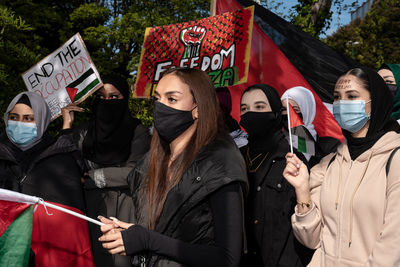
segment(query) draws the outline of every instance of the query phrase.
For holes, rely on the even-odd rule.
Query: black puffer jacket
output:
[[[196,157],[190,166],[183,175],[180,181],[168,194],[161,214],[155,229],[158,233],[193,244],[214,244],[213,218],[209,205],[208,198],[211,194],[225,185],[233,183],[241,183],[243,191],[247,192],[247,185],[246,170],[244,160],[236,146],[231,139],[218,139],[205,147]],[[148,157],[145,157],[128,176],[128,182],[131,188],[135,210],[135,218],[134,223],[147,227],[147,210],[145,190],[143,190],[145,183],[145,179],[148,167]],[[146,266],[180,266],[182,265],[170,259],[154,254],[150,254],[141,256],[146,258]]]
[[[82,163],[79,156],[79,152],[75,144],[71,135],[63,135],[55,141],[49,136],[44,136],[46,144],[38,153],[34,153],[26,166],[22,166],[17,160],[18,156],[13,146],[5,134],[0,136],[0,188],[3,188],[43,198],[44,200],[58,203],[77,208],[84,212],[84,204],[81,180],[83,174]],[[40,143],[35,146],[43,145]]]
[[[294,189],[286,180],[283,176],[283,171],[286,165],[285,155],[290,151],[289,145],[285,139],[281,139],[274,150],[274,152],[269,154],[255,173],[248,173],[249,179],[250,191],[245,203],[246,227],[248,243],[248,252],[242,259],[241,266],[264,266],[273,267],[277,266],[288,267],[294,267],[305,266],[311,258],[313,252],[300,244],[295,238],[292,231],[291,220],[291,216],[294,212],[294,208],[296,204],[296,197]],[[304,157],[299,153],[301,158],[306,162]]]

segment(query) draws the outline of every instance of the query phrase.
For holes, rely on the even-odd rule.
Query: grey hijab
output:
[[[23,92],[17,95],[10,103],[8,107],[4,116],[4,121],[7,128],[8,124],[8,117],[9,113],[14,107],[20,98],[24,95],[28,97],[31,104],[32,109],[34,113],[34,117],[37,128],[37,136],[32,142],[25,146],[23,146],[13,143],[22,150],[25,151],[31,148],[40,142],[40,141],[50,122],[51,117],[51,113],[49,108],[45,101],[41,96],[36,93],[27,91],[29,92]],[[7,135],[9,140],[12,142],[11,138]]]

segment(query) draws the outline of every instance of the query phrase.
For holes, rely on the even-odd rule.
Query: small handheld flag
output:
[[[297,150],[297,151],[305,154],[307,160],[313,155],[315,155],[315,142],[312,136],[304,126],[303,122],[290,104],[287,95],[286,100],[287,108],[288,124],[289,140],[292,154],[294,146]]]

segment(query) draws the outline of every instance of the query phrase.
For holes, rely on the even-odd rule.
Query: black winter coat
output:
[[[312,251],[301,245],[295,238],[292,231],[291,220],[291,216],[294,212],[294,208],[296,204],[296,197],[294,189],[286,180],[283,176],[283,171],[286,165],[285,155],[290,151],[289,145],[285,139],[281,139],[274,152],[270,153],[261,164],[255,173],[248,173],[250,187],[248,196],[245,202],[246,230],[248,243],[248,251],[242,259],[241,266],[287,267],[306,266],[312,255]]]
[[[66,135],[62,136],[55,141],[50,142],[48,147],[44,147],[40,152],[32,156],[25,171],[18,162],[15,150],[10,146],[14,146],[3,133],[0,137],[0,188],[3,188],[43,198],[44,200],[59,203],[76,208],[84,212],[84,203],[81,180],[83,174],[81,158],[79,156],[79,152],[75,144],[71,135]],[[40,143],[35,146],[40,146]]]
[[[122,164],[111,166],[106,166],[84,159],[85,172],[89,175],[85,176],[84,189],[88,217],[96,218],[99,214],[106,217],[115,217],[123,221],[132,221],[131,215],[134,211],[126,178],[138,160],[140,160],[149,149],[151,136],[150,136],[148,128],[140,124],[135,127],[131,143],[131,152],[127,161]],[[90,233],[91,233],[92,246],[95,262],[98,267],[108,267],[112,266],[125,267],[130,266],[130,260],[128,257],[119,255],[111,255],[108,251],[104,249],[98,239],[102,234],[99,227],[93,224],[89,224]],[[79,149],[82,153],[82,146],[86,135],[88,131],[89,122],[71,130],[63,130],[65,134],[72,132]]]
[[[232,139],[218,139],[201,150],[190,166],[184,173],[179,183],[169,191],[166,199],[158,222],[156,226],[155,231],[170,237],[194,244],[214,244],[213,218],[209,204],[208,198],[211,194],[225,185],[233,183],[241,183],[243,192],[247,192],[247,181],[245,164],[243,158]],[[145,157],[128,176],[128,180],[132,193],[135,210],[135,218],[134,223],[141,225],[147,228],[147,210],[145,190],[143,190],[148,167],[148,157]],[[170,259],[151,253],[140,257],[142,261],[144,258],[147,266],[182,266]],[[137,263],[140,262],[136,256],[133,261]]]

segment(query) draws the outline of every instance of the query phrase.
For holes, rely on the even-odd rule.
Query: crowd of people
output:
[[[32,236],[30,266],[56,266],[58,261],[67,262],[61,251],[86,256],[65,266],[280,266],[284,267],[303,266],[400,266],[400,212],[397,208],[400,198],[400,176],[396,170],[400,160],[400,126],[396,120],[400,120],[400,65],[384,64],[377,72],[364,67],[349,70],[339,77],[334,89],[333,115],[345,136],[344,141],[318,136],[313,123],[316,116],[316,104],[312,91],[303,87],[288,88],[282,96],[269,84],[256,84],[247,88],[240,98],[240,122],[231,117],[232,103],[228,87],[215,88],[208,74],[196,69],[178,68],[165,71],[154,92],[154,107],[153,126],[150,130],[131,114],[128,103],[130,94],[127,82],[117,76],[102,76],[103,87],[95,93],[91,119],[83,125],[73,126],[74,119],[83,109],[73,104],[62,109],[63,126],[57,139],[47,133],[51,113],[44,100],[39,95],[29,92],[20,93],[10,103],[4,117],[6,129],[0,136],[0,187],[40,197],[83,213],[104,223],[102,227],[77,219],[63,224],[52,216],[36,218],[40,226]],[[291,151],[287,114],[288,102],[303,122],[305,130],[315,144],[315,154]],[[38,231],[48,231],[56,227],[67,232],[70,245],[57,244],[57,237],[47,241]],[[91,245],[91,251],[83,249]]]

